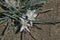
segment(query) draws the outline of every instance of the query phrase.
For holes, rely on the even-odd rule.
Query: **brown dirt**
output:
[[[31,32],[32,35],[38,40],[60,40],[60,23],[58,24],[53,25],[51,24],[38,24],[40,25],[37,24],[38,27],[42,29],[43,30],[40,30],[34,27],[35,28],[30,28]],[[45,13],[39,15],[38,18],[43,19],[59,19],[60,17],[60,0],[53,0],[49,3],[44,5],[43,9],[51,8],[55,9],[49,12]],[[6,36],[5,39],[8,40],[12,40],[11,33],[8,33],[10,34]],[[34,40],[28,33],[27,31],[26,37],[27,35],[27,40]],[[19,32],[16,36],[16,39],[14,40],[20,40],[20,34]],[[3,32],[4,26],[5,25],[1,26],[0,27],[0,33],[1,35],[2,30]]]

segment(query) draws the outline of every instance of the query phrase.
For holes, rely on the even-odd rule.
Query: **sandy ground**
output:
[[[36,24],[38,27],[42,29],[43,30],[40,30],[34,27],[35,28],[30,28],[32,36],[36,38],[38,40],[60,40],[60,23],[58,24],[54,24],[56,25],[50,24]],[[49,3],[44,5],[43,10],[45,9],[52,8],[53,8],[53,10],[49,12],[40,14],[38,17],[38,18],[43,19],[59,19],[60,17],[60,0],[53,0]],[[12,36],[11,36],[13,32],[11,30],[10,34],[9,32],[5,38],[5,40],[12,40]],[[27,31],[26,35],[27,39],[25,40],[34,40],[29,34]],[[15,34],[15,39],[13,40],[20,40],[20,34],[19,32],[16,36]],[[1,26],[3,25],[0,25],[0,35],[3,30],[5,25]],[[12,33],[11,34],[11,32],[12,32]]]

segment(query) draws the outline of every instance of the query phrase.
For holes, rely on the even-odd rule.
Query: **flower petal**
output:
[[[20,30],[21,33],[25,28],[23,25]]]
[[[30,11],[32,10],[27,10],[26,16],[27,15],[29,17],[33,16],[33,15],[35,12],[35,10]]]
[[[18,18],[21,19],[21,22],[24,22],[24,19],[22,18]]]
[[[35,17],[38,15],[36,14],[32,15]]]
[[[29,20],[35,20],[35,17],[38,15],[34,13],[36,12],[35,11],[37,10],[27,10],[26,16],[27,16]]]
[[[30,32],[30,30],[26,27],[25,27],[28,32]]]
[[[30,20],[30,25],[33,26],[33,22],[31,21]]]

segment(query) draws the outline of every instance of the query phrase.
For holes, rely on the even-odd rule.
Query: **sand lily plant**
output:
[[[25,29],[29,32],[31,31],[27,28],[30,26],[32,26],[27,22],[29,21],[22,19],[24,18],[20,18],[21,20],[22,25],[20,31],[20,32],[24,30]]]
[[[14,29],[17,30],[13,33],[15,34],[16,32],[16,35],[19,31],[21,33],[25,30],[27,30],[30,35],[34,40],[35,38],[31,35],[30,30],[29,28],[35,25],[34,24],[36,21],[37,23],[41,21],[38,21],[36,17],[39,15],[37,14],[41,14],[38,12],[48,12],[50,10],[41,11],[39,10],[43,10],[40,8],[43,7],[44,3],[45,5],[47,0],[0,0],[0,7],[4,10],[0,10],[0,24],[2,24],[7,23],[5,28],[2,33],[3,38],[2,36],[1,40],[4,40],[5,36],[8,32],[11,32],[9,31]],[[41,29],[37,27],[35,27],[38,29]],[[22,40],[22,39],[21,38],[21,40]]]

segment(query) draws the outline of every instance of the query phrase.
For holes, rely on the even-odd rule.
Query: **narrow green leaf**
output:
[[[55,24],[56,23],[60,23],[60,20],[58,19],[37,19],[34,21],[32,22],[36,24],[41,24],[48,23],[49,24],[50,23]]]

